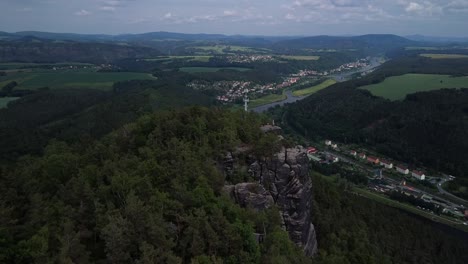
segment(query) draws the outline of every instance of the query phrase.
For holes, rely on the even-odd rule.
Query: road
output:
[[[455,200],[459,201],[463,203],[468,204],[468,201],[452,194],[444,190],[442,187],[447,181],[451,181],[447,178],[442,178],[442,179],[437,185],[437,186],[439,193],[446,195]]]
[[[329,150],[325,151],[324,152],[324,153],[338,157],[341,161],[355,165],[360,167],[368,171],[373,173],[374,169],[354,160],[351,159],[334,151]],[[416,188],[413,188],[414,190],[427,195],[435,197],[453,207],[458,207],[459,205],[452,202],[444,198],[439,196],[435,196],[435,195]],[[382,173],[382,177],[389,182],[393,184],[398,185],[400,184],[400,182],[391,178],[387,177],[385,177]],[[466,201],[458,197],[454,196],[461,202],[466,202]],[[444,192],[444,194],[448,194],[451,198],[453,195],[447,192],[442,189]],[[441,189],[440,186],[437,186],[440,192]]]
[[[358,70],[354,71],[348,72],[332,75],[330,76],[338,82],[342,82],[348,80],[349,77],[356,73],[368,71],[373,69],[376,68],[382,64],[380,58],[372,58],[369,65],[368,66]],[[251,109],[251,111],[259,113],[264,112],[270,108],[277,106],[283,106],[284,104],[291,103],[301,100],[307,97],[308,96],[297,97],[292,94],[292,91],[288,90],[286,92],[287,99],[281,101],[263,105]]]

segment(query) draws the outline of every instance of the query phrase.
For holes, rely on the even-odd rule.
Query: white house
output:
[[[412,171],[412,176],[420,180],[424,180],[425,178],[425,174],[423,172],[419,171]]]
[[[350,153],[350,155],[355,156],[357,156],[357,152],[353,150],[351,150]]]
[[[332,145],[332,141],[330,140],[326,140],[325,143],[325,145],[330,146]]]
[[[398,172],[406,175],[409,174],[409,169],[405,167],[400,166],[396,166],[396,169]]]
[[[337,144],[333,144],[331,145],[333,149],[337,149],[338,147],[338,145]]]
[[[385,167],[387,169],[391,169],[393,168],[393,164],[390,162],[385,160],[381,160],[380,163],[380,165]]]

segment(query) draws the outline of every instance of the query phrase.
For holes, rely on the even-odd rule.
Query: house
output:
[[[367,159],[367,161],[368,161],[375,164],[379,164],[379,159],[375,157],[371,156],[370,155]]]
[[[425,178],[425,174],[423,172],[419,171],[412,171],[412,176],[420,180],[424,180]]]
[[[338,145],[337,144],[333,144],[330,146],[334,149],[337,149],[338,147]]]
[[[332,145],[332,141],[330,140],[326,140],[325,143],[325,145],[330,146]]]
[[[357,156],[357,152],[353,150],[351,150],[350,153],[350,155],[355,156]]]
[[[365,153],[361,153],[357,156],[359,156],[359,158],[363,159],[367,159],[365,158],[367,157]]]
[[[317,153],[317,149],[313,147],[309,147],[307,150],[307,153],[310,154],[316,154]]]
[[[405,167],[398,165],[400,166],[396,166],[396,169],[398,172],[406,175],[409,174],[409,169]]]
[[[333,163],[339,162],[339,158],[335,156],[331,155],[328,157],[328,160]]]
[[[385,160],[381,160],[380,163],[380,165],[384,166],[386,169],[391,169],[393,168],[393,164],[390,162]]]

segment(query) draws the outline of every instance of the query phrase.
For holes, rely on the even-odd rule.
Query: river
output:
[[[304,96],[298,97],[293,95],[291,90],[287,90],[285,93],[287,98],[281,101],[271,103],[259,106],[251,109],[251,111],[259,113],[264,112],[269,109],[276,106],[283,106],[284,104],[291,103],[301,100],[308,96]],[[379,67],[382,63],[380,58],[371,58],[369,66],[365,67],[358,70],[346,72],[345,73],[335,74],[330,76],[338,82],[342,82],[348,80],[349,77],[356,73],[365,72]]]

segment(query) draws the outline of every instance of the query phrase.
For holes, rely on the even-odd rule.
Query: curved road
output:
[[[304,96],[298,97],[293,95],[291,90],[287,90],[285,93],[287,97],[287,98],[281,101],[275,102],[268,104],[262,105],[251,109],[251,111],[259,113],[264,112],[270,108],[277,106],[283,106],[284,104],[291,103],[301,100],[307,97],[308,96]],[[373,69],[381,65],[382,64],[379,58],[371,58],[369,66],[366,67],[355,71],[348,72],[332,75],[330,76],[338,82],[342,82],[347,80],[349,79],[347,78],[356,73],[368,71]]]

